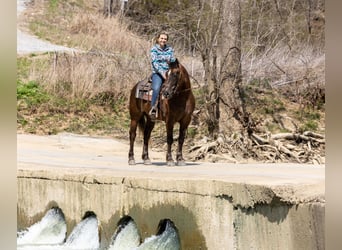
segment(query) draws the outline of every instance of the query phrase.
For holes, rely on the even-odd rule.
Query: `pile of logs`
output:
[[[250,137],[240,136],[234,135],[234,138],[225,138],[224,136],[220,136],[214,141],[210,141],[206,138],[197,145],[191,147],[189,151],[193,160],[201,160],[218,159],[212,156],[216,154],[220,154],[222,162],[226,159],[234,163],[245,162],[247,158],[259,162],[271,163],[282,162],[291,162],[311,164],[325,164],[325,139],[324,135],[308,131],[302,133],[285,133],[258,135],[253,133]]]

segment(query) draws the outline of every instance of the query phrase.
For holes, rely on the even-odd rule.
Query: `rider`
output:
[[[156,42],[153,46],[150,51],[151,56],[152,74],[152,89],[153,91],[152,96],[151,107],[150,113],[151,119],[155,119],[156,115],[156,102],[162,85],[166,78],[166,73],[169,68],[168,62],[175,62],[174,52],[173,48],[167,44],[169,36],[165,31],[161,31],[156,38]]]

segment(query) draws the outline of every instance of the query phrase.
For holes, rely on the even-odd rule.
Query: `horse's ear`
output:
[[[177,68],[179,66],[179,62],[177,58],[176,57],[174,61],[170,61],[169,64],[170,68]]]

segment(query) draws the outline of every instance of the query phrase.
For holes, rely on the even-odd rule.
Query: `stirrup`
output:
[[[156,107],[152,107],[149,113],[150,119],[154,122],[157,118],[157,108]]]
[[[149,115],[156,115],[157,112],[155,107],[152,107],[149,112]]]

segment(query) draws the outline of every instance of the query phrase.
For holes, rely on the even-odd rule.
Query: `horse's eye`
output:
[[[172,79],[176,80],[178,76],[178,73],[173,73],[169,75],[169,78]]]

